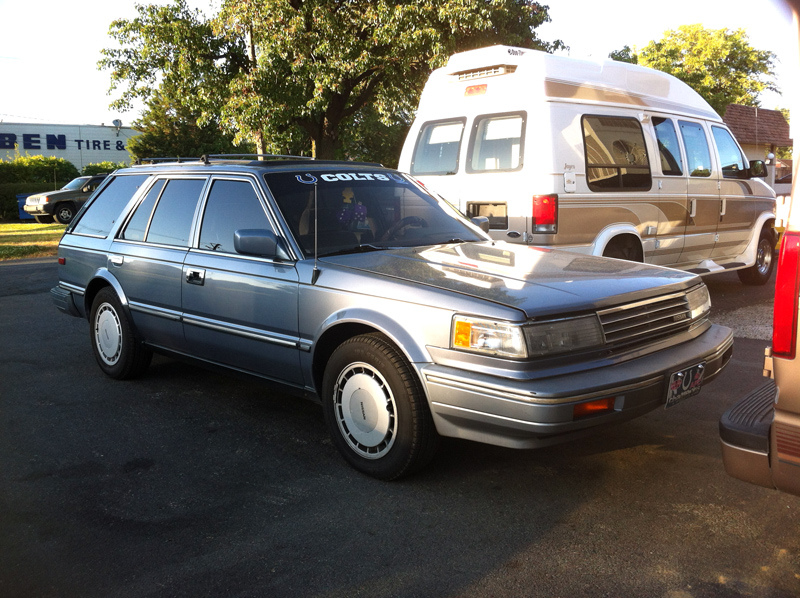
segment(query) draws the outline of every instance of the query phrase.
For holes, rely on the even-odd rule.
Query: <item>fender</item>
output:
[[[99,268],[91,278],[84,294],[84,302],[87,318],[89,318],[91,313],[91,306],[90,297],[92,300],[95,294],[94,289],[103,281],[112,287],[116,293],[122,306],[129,318],[131,318],[130,308],[128,300],[123,290],[121,285],[114,275],[106,268]]]
[[[622,234],[628,234],[637,238],[642,246],[645,261],[648,254],[645,244],[642,240],[638,231],[631,224],[623,223],[617,223],[608,226],[601,230],[590,247],[590,254],[596,256],[602,256],[605,249],[610,241],[615,237]]]
[[[766,224],[771,220],[774,227],[775,213],[767,212],[761,214],[756,221],[756,223],[753,227],[751,237],[743,253],[736,257],[735,261],[744,262],[748,267],[755,264],[757,253],[757,246],[761,231]]]
[[[408,326],[403,325],[389,315],[366,307],[346,308],[341,312],[331,314],[321,323],[314,336],[317,340],[336,327],[350,324],[355,325],[368,326],[382,333],[394,343],[411,363],[430,363],[432,359],[425,346],[418,343],[406,329]],[[313,359],[317,346],[316,341],[311,351]]]

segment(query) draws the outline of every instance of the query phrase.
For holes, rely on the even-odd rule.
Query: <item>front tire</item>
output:
[[[350,465],[363,473],[382,480],[396,479],[420,469],[432,459],[438,443],[438,438],[424,393],[415,373],[402,353],[381,334],[366,334],[349,339],[336,349],[327,364],[323,379],[323,407],[326,422],[334,444]]]
[[[153,353],[136,339],[129,319],[113,289],[106,287],[98,292],[93,302],[90,319],[91,326],[90,337],[94,354],[98,364],[105,374],[116,379],[130,379],[141,375],[149,366]]]
[[[748,268],[739,270],[737,272],[741,282],[746,285],[758,286],[766,284],[770,277],[774,268],[774,263],[773,254],[775,242],[772,231],[768,227],[764,227],[761,231],[757,247],[756,261],[754,265]]]

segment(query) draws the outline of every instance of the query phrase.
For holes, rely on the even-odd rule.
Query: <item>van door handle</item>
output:
[[[200,286],[204,285],[205,270],[200,270],[188,268],[185,271],[185,278],[187,283],[190,284],[200,285]]]
[[[691,199],[690,202],[690,210],[689,217],[693,219],[696,215],[697,200],[695,199]]]
[[[726,216],[726,202],[727,202],[726,198],[722,198],[720,204],[720,218],[722,218],[725,214]]]

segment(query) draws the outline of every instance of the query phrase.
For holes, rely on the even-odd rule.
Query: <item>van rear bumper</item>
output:
[[[773,379],[769,380],[761,386],[755,389],[725,412],[719,421],[719,431],[724,465],[727,473],[735,478],[765,487],[774,488],[770,463],[770,430],[774,417],[774,404],[778,389]]]

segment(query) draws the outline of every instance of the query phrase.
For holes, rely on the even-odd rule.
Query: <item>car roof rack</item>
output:
[[[201,161],[202,157],[201,158],[195,157],[152,157],[150,158],[140,158],[135,161],[135,165],[141,165],[146,163],[153,164],[168,162],[175,162],[180,163],[184,162]]]
[[[265,159],[276,160],[305,160],[312,161],[316,158],[305,156],[284,155],[276,154],[261,154],[257,153],[253,154],[244,153],[240,154],[205,154],[199,159],[206,164],[209,164],[211,160],[250,159],[254,159],[261,160]]]

